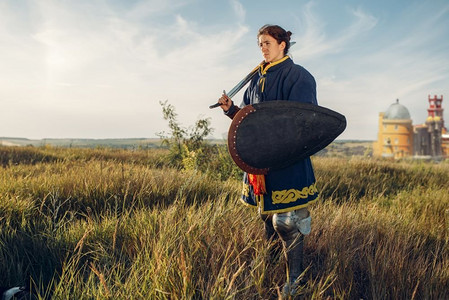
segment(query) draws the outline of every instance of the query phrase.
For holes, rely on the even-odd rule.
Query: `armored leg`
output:
[[[310,233],[310,222],[311,220],[310,215],[307,209],[302,209],[285,213],[273,214],[273,224],[276,231],[282,239],[284,246],[287,259],[287,281],[283,290],[284,297],[293,296],[296,294],[299,283],[297,279],[301,275],[304,270],[303,263],[303,247],[304,235]]]
[[[271,264],[275,263],[278,259],[280,255],[281,250],[281,246],[279,243],[279,236],[274,227],[273,222],[273,215],[260,214],[261,219],[264,221],[265,235],[266,240],[270,243],[269,255],[268,259],[268,263]]]
[[[264,221],[265,235],[266,240],[269,241],[271,240],[272,241],[278,238],[278,235],[274,228],[272,218],[274,216],[265,214],[260,214],[261,219]]]

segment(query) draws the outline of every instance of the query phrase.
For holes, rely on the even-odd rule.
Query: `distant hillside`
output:
[[[318,152],[315,156],[325,156],[340,157],[363,156],[372,156],[373,151],[372,147],[373,141],[353,140],[336,140],[324,149]]]
[[[156,148],[161,147],[161,140],[158,138],[136,138],[114,139],[35,139],[0,137],[0,146],[32,146],[39,147],[47,145],[58,147],[99,148],[97,147],[130,149],[145,148]],[[336,157],[359,156],[372,156],[372,141],[350,140],[336,140],[324,149],[317,153],[316,156],[332,156]],[[210,143],[217,144],[222,144],[226,141],[217,139],[209,140]]]
[[[127,149],[138,148],[155,148],[160,147],[161,142],[159,138],[136,138],[114,139],[37,139],[15,138],[0,137],[0,145],[7,146],[34,146],[38,147],[48,145],[59,147],[68,147],[91,148],[103,147],[112,148],[123,148]]]

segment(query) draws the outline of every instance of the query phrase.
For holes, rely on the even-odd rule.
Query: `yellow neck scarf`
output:
[[[266,78],[265,76],[269,68],[281,63],[288,59],[290,57],[287,55],[282,58],[282,59],[272,62],[269,63],[265,65],[265,64],[263,61],[259,66],[261,75],[262,75],[259,80],[259,85],[261,88],[261,92],[264,92],[264,89]]]

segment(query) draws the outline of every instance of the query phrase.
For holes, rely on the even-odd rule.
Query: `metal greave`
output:
[[[303,258],[304,254],[303,250],[304,240],[304,236],[299,232],[293,240],[287,240],[282,242],[284,242],[287,261],[287,268],[288,281],[291,285],[297,280],[304,270],[303,263]]]
[[[270,243],[269,254],[267,258],[268,265],[269,264],[273,264],[278,261],[281,254],[282,246],[280,242],[279,235],[276,231],[273,225],[272,219],[272,215],[260,215],[261,219],[264,221],[265,235],[265,239]]]
[[[265,231],[265,238],[271,242],[275,241],[280,238],[283,244],[287,261],[287,272],[290,282],[294,282],[304,270],[303,263],[303,253],[304,235],[300,233],[295,219],[291,217],[291,212],[286,214],[261,215],[262,220],[264,221]],[[277,258],[280,250],[278,246],[272,245],[270,252],[270,260],[273,261]]]

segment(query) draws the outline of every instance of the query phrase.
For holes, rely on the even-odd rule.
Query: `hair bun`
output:
[[[286,32],[289,42],[292,34],[292,32],[291,31],[288,31]]]

